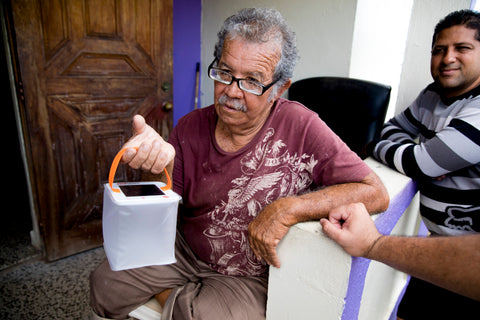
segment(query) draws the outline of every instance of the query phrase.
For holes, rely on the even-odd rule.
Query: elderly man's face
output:
[[[241,90],[236,82],[226,85],[216,81],[214,90],[215,108],[218,115],[220,124],[225,125],[233,131],[245,131],[258,129],[263,125],[269,114],[273,103],[277,98],[270,100],[270,95],[273,88],[269,88],[261,97]],[[218,62],[218,68],[222,69],[231,73],[234,77],[254,80],[264,84],[268,84],[273,81],[273,74],[280,57],[280,46],[277,42],[270,43],[254,44],[246,42],[240,39],[228,40],[224,42],[221,59]]]
[[[440,32],[432,49],[431,64],[431,74],[434,79],[445,91],[447,97],[454,97],[467,92],[480,84],[480,42],[475,39],[476,30],[467,28],[463,26],[453,26]]]

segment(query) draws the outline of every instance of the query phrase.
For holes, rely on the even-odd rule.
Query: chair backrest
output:
[[[335,77],[314,77],[294,82],[289,89],[288,96],[290,100],[298,101],[310,109],[318,113],[321,119],[355,152],[359,155],[366,144],[375,138],[379,137],[385,118],[390,97],[391,87],[386,85],[358,79]]]

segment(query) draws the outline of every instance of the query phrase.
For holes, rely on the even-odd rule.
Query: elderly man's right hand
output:
[[[134,169],[140,169],[156,174],[160,174],[168,164],[173,163],[175,155],[175,150],[173,146],[165,141],[155,130],[146,123],[144,118],[138,114],[133,119],[133,136],[124,144],[123,148],[127,148],[122,158],[122,162],[127,163]]]

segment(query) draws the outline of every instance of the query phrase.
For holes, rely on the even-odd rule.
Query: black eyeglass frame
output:
[[[252,82],[253,81],[243,78],[237,78],[235,77],[230,73],[222,69],[213,66],[217,60],[218,59],[214,59],[208,68],[208,74],[209,78],[215,81],[219,81],[219,82],[227,85],[231,85],[234,81],[237,82],[238,87],[243,91],[259,96],[263,95],[266,91],[276,83],[280,80],[278,79],[277,79],[270,83],[266,85],[264,85],[258,82],[257,83],[261,88],[262,86],[262,92],[258,94],[248,90],[243,89],[241,85],[240,86],[240,81],[248,81]],[[232,79],[231,79],[230,83],[223,82],[216,79],[211,76],[211,71],[212,69],[221,71],[230,75]]]

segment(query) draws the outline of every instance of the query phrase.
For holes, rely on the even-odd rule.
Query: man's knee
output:
[[[111,296],[116,294],[109,285],[108,272],[110,269],[107,261],[99,265],[95,270],[91,272],[90,277],[90,302],[92,309],[98,316],[105,317],[111,313],[107,310],[108,308],[108,300],[112,300]]]
[[[96,268],[90,275],[90,293],[91,307],[98,316],[117,319],[123,319],[128,317],[128,313],[149,300],[155,294],[165,290],[156,280],[162,279],[162,266],[157,266],[118,271],[112,271],[107,260]]]
[[[266,292],[267,294],[266,282],[251,280],[241,277],[215,276],[216,277],[204,278],[201,283],[188,283],[177,297],[174,309],[174,315],[183,315],[187,311],[195,313],[183,318],[222,319],[245,319],[252,320],[265,319],[266,307]]]
[[[103,292],[104,290],[99,288],[99,286],[102,282],[100,281],[101,277],[99,272],[100,266],[98,266],[95,270],[91,272],[89,280],[90,282],[90,303],[92,308],[96,314],[99,314],[99,310],[97,302],[99,293]]]

